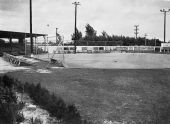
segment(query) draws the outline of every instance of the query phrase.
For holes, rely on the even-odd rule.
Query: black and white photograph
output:
[[[0,124],[170,124],[170,0],[0,0]]]

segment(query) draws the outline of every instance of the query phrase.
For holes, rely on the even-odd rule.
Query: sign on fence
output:
[[[170,47],[170,43],[161,43],[161,47]]]

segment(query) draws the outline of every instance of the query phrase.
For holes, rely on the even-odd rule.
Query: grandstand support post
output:
[[[12,39],[11,35],[9,39],[10,43],[11,52],[12,54]]]
[[[64,57],[64,51],[63,53],[63,65],[65,60]],[[64,48],[64,35],[63,37],[63,50]]]
[[[44,41],[45,43],[44,48],[45,53],[46,51],[46,43],[45,36],[43,36]]]
[[[25,46],[25,56],[27,53],[26,54],[27,47],[26,49],[27,45],[27,40],[26,39],[24,40]]]
[[[49,41],[47,36],[47,47],[48,57],[48,61],[50,57],[49,56]]]
[[[37,37],[35,37],[35,46],[36,56],[37,54]]]

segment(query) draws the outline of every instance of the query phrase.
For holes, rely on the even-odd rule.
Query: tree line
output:
[[[68,44],[70,45],[74,44],[74,41],[76,41],[76,45],[80,46],[89,45],[106,46],[104,45],[109,46],[133,46],[135,45],[140,46],[144,45],[151,46],[160,46],[162,41],[161,41],[158,39],[148,39],[144,37],[138,37],[136,40],[134,37],[130,37],[121,35],[122,36],[114,35],[109,35],[106,31],[102,31],[100,35],[97,35],[97,31],[89,24],[88,23],[85,27],[85,36],[82,35],[82,32],[77,29],[76,30],[76,36],[74,32],[71,36],[73,42]]]

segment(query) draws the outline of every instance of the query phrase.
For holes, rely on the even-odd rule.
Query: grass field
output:
[[[139,70],[135,69],[81,69],[64,68],[62,69],[52,69],[52,73],[40,73],[28,71],[24,71],[12,72],[8,74],[24,82],[37,83],[41,83],[43,87],[45,87],[52,92],[54,92],[63,98],[67,102],[73,103],[77,106],[80,111],[81,115],[88,120],[92,120],[97,123],[102,123],[105,119],[107,120],[132,123],[135,124],[170,124],[170,69],[140,69]]]

